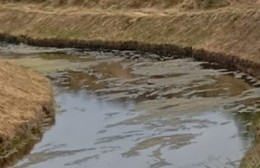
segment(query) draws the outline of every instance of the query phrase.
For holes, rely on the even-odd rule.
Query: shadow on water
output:
[[[56,93],[56,101],[58,106],[55,125],[43,135],[41,142],[37,143],[31,152],[15,165],[16,168],[76,167],[113,167],[188,168],[237,168],[242,160],[242,166],[249,164],[251,151],[258,147],[258,143],[249,151],[247,156],[242,159],[255,139],[255,131],[260,119],[259,111],[260,103],[259,98],[260,90],[244,80],[244,75],[237,72],[229,72],[222,69],[205,69],[206,64],[187,59],[178,59],[169,61],[159,62],[148,60],[129,60],[122,57],[123,53],[133,56],[137,53],[126,52],[116,53],[121,57],[115,57],[113,53],[88,51],[82,53],[69,51],[55,53],[23,54],[18,58],[9,57],[5,56],[10,62],[25,66],[44,73],[52,80]],[[254,152],[254,156],[259,156],[258,150]]]

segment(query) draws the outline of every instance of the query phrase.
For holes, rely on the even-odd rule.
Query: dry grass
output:
[[[98,40],[114,42],[121,41],[133,41],[151,44],[175,44],[184,47],[192,47],[196,49],[203,49],[216,52],[222,52],[231,55],[260,64],[260,0],[142,0],[38,0],[0,0],[0,33],[18,36],[23,35],[37,39],[42,39],[51,38],[65,40],[82,40],[89,41]],[[14,67],[8,64],[0,62],[0,98],[0,124],[0,137],[2,142],[6,142],[18,135],[23,134],[25,130],[29,130],[37,127],[41,120],[43,107],[48,107],[50,102],[50,88],[46,88],[46,80],[30,72],[26,72],[22,69]],[[9,2],[4,5],[3,2]]]
[[[179,8],[179,7],[187,9],[200,9],[215,8],[238,4],[249,5],[255,4],[260,2],[259,0],[0,0],[0,2],[13,2],[32,3],[41,4],[45,6],[49,6],[49,5],[57,7],[64,6],[79,6],[89,8],[113,9],[127,9],[154,8],[162,9],[169,8]]]
[[[85,10],[79,7],[63,8],[48,8],[36,5],[22,5],[3,5],[0,9],[0,33],[15,35],[26,35],[35,38],[55,38],[67,40],[89,40],[118,41],[134,41],[157,44],[174,44],[185,47],[193,47],[196,49],[205,49],[211,51],[235,55],[241,58],[260,63],[260,13],[259,6],[241,7],[229,7],[211,10],[193,11],[160,10],[152,9],[126,10],[105,10],[93,9]]]
[[[41,125],[45,115],[53,116],[52,103],[53,103],[52,90],[48,81],[48,80],[34,72],[28,71],[23,68],[17,67],[5,62],[0,61],[0,116],[0,153],[1,155],[0,164],[1,167],[3,163],[2,159],[8,159],[8,155],[14,144],[13,143],[19,139],[24,140],[21,138],[31,133],[40,131]]]
[[[246,155],[243,159],[241,163],[240,168],[259,168],[260,166],[260,144],[258,143],[254,145],[252,145],[254,146],[250,148]]]

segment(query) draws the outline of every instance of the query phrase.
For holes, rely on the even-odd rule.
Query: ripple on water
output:
[[[68,54],[64,53],[25,54],[26,52],[21,53],[18,58],[11,58],[10,62],[20,64],[45,73],[53,82],[56,92],[56,99],[58,106],[55,125],[45,133],[41,142],[35,145],[34,149],[14,167],[19,168],[28,167],[32,168],[61,167],[116,167],[185,168],[200,168],[204,167],[217,168],[231,168],[238,167],[240,161],[252,143],[254,135],[255,123],[259,122],[260,93],[258,88],[253,87],[252,83],[258,83],[253,79],[236,72],[229,72],[219,68],[207,69],[207,64],[193,61],[192,59],[180,59],[162,62],[156,62],[147,60],[137,61],[126,60],[121,57],[114,56],[114,53],[121,56],[125,54],[132,56],[139,53],[119,52],[93,52],[75,53],[71,50]],[[5,59],[10,58],[5,55]]]

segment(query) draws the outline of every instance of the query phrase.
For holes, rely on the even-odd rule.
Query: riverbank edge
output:
[[[245,73],[253,76],[260,79],[260,64],[244,59],[240,58],[239,56],[222,53],[214,52],[209,51],[201,49],[194,49],[191,47],[181,47],[177,45],[171,44],[152,44],[135,41],[113,41],[91,40],[71,40],[55,38],[33,38],[29,36],[21,35],[15,36],[13,35],[0,33],[0,41],[14,44],[18,44],[23,43],[29,45],[41,47],[46,47],[69,48],[87,49],[94,50],[132,50],[144,52],[149,52],[157,54],[161,57],[154,58],[159,61],[181,58],[194,58],[195,60],[208,62],[211,63],[216,63],[220,68],[224,68],[230,70],[238,70]]]
[[[29,153],[36,143],[40,141],[44,132],[43,128],[49,127],[49,126],[53,125],[55,119],[53,115],[48,115],[44,117],[44,127],[43,125],[36,129],[31,130],[27,130],[27,132],[21,136],[17,137],[10,142],[8,142],[8,146],[11,146],[11,148],[9,147],[6,149],[4,149],[5,151],[4,157],[0,152],[0,167],[4,167],[3,168],[10,166],[20,159],[25,155]],[[53,110],[51,111],[47,113],[51,113],[50,112],[52,113],[55,111]],[[0,146],[3,149],[1,145]]]
[[[69,48],[87,49],[96,50],[131,50],[154,53],[159,55],[161,58],[156,58],[158,61],[163,60],[169,60],[171,59],[191,57],[198,61],[203,61],[211,63],[216,63],[220,68],[224,68],[230,70],[237,70],[253,76],[259,79],[260,77],[260,64],[246,59],[240,58],[239,56],[233,55],[217,52],[213,52],[202,49],[194,49],[191,47],[181,47],[177,45],[173,44],[159,44],[147,43],[135,41],[114,41],[92,40],[75,40],[56,38],[33,38],[29,36],[21,35],[15,36],[13,35],[0,33],[0,41],[16,44],[23,43],[29,45],[43,47]]]
[[[0,167],[4,168],[11,166],[18,160],[22,158],[25,154],[29,153],[35,144],[41,140],[43,134],[50,126],[54,124],[55,120],[55,114],[53,89],[52,88],[50,82],[48,82],[41,85],[46,86],[47,90],[45,94],[49,97],[48,101],[41,101],[37,104],[35,104],[35,114],[38,113],[37,117],[33,120],[29,120],[19,126],[20,132],[16,134],[14,138],[8,140],[4,140],[1,136],[0,138]],[[18,66],[7,63],[3,61],[5,63],[1,68],[5,68],[6,65],[10,66],[15,67],[16,70],[24,69],[25,72],[30,71]],[[40,74],[34,72],[26,74],[36,75],[40,77],[45,78]],[[0,95],[0,99],[4,99],[4,95]],[[13,104],[17,104],[14,102],[17,100],[12,100]],[[46,81],[50,81],[47,79],[46,77]]]

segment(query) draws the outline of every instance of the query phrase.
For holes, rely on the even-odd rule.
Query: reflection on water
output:
[[[108,63],[104,62],[106,63],[101,63],[96,66],[96,71],[103,75],[106,75],[106,78],[115,78],[126,79],[130,79],[134,77],[133,73],[132,75],[131,73],[131,69],[127,69],[123,67],[123,65],[119,62],[114,62]]]
[[[259,99],[260,89],[254,87],[240,78],[244,76],[236,72],[227,72],[222,69],[206,69],[202,67],[200,62],[195,62],[191,59],[183,59],[161,62],[155,62],[147,60],[139,61],[132,61],[113,56],[113,53],[99,52],[72,53],[66,54],[58,53],[27,55],[25,54],[17,59],[8,59],[14,63],[21,64],[44,73],[52,80],[57,94],[56,99],[58,106],[55,126],[44,134],[42,141],[36,145],[29,155],[14,166],[18,168],[40,168],[53,167],[57,168],[64,167],[80,168],[91,167],[113,167],[188,168],[235,168],[239,167],[240,162],[254,140],[254,131],[260,118],[259,111],[260,103]],[[242,165],[246,165],[250,159],[244,158]],[[40,65],[46,69],[39,68]]]

